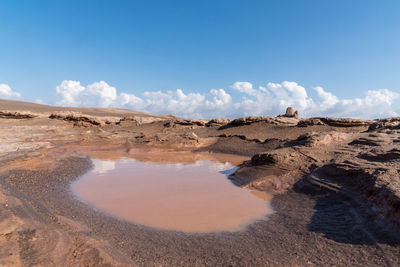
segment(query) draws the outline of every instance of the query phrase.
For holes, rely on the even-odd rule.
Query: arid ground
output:
[[[168,116],[160,116],[118,109],[60,108],[14,101],[0,100],[0,265],[13,266],[292,266],[400,266],[400,118],[369,120],[330,118],[265,117],[251,117],[235,119],[191,120]],[[90,157],[109,159],[132,157],[140,160],[157,162],[168,161],[194,162],[199,158],[186,156],[184,151],[211,152],[218,158],[221,152],[249,157],[230,178],[235,185],[267,192],[273,194],[272,205],[275,212],[268,219],[251,224],[245,231],[198,234],[160,230],[124,221],[95,210],[74,197],[69,188],[69,184],[92,167]],[[169,151],[171,158],[158,157],[157,151]]]

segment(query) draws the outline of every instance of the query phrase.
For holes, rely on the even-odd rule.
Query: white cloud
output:
[[[185,115],[185,116],[193,114],[194,115],[201,115],[196,113],[204,107],[205,96],[201,94],[197,93],[193,93],[185,94],[180,88],[175,91],[168,91],[164,93],[160,91],[154,92],[144,92],[145,100],[145,110],[151,112],[159,113],[178,114]]]
[[[331,116],[328,114],[333,114],[338,117],[356,117],[367,118],[390,117],[399,115],[393,105],[394,101],[400,98],[400,94],[386,89],[380,89],[378,90],[368,90],[364,98],[344,99],[338,99],[333,95],[336,98],[328,97],[324,99],[330,99],[336,104],[326,105],[329,107],[322,105],[315,111],[319,111],[326,116]],[[327,101],[325,100],[323,103]]]
[[[321,104],[320,104],[323,109],[327,109],[332,107],[336,105],[339,101],[338,97],[329,92],[326,92],[322,87],[318,86],[316,87],[314,87],[314,89],[322,100]]]
[[[116,106],[120,107],[127,106],[137,106],[142,100],[134,95],[123,93],[119,95],[117,93],[117,89],[111,86],[104,81],[95,82],[87,86],[82,86],[79,81],[64,80],[61,84],[56,87],[56,92],[60,99],[56,103],[57,105],[64,106],[71,106],[94,107],[111,107]]]
[[[21,94],[12,90],[10,86],[6,84],[0,84],[0,97],[3,98],[9,99],[13,99],[21,97]]]
[[[78,106],[83,104],[81,99],[80,94],[85,91],[85,87],[81,86],[79,81],[64,80],[61,84],[56,87],[56,93],[60,95],[61,96],[61,100],[57,103],[57,105],[66,106]]]
[[[137,97],[136,96],[131,94],[121,93],[119,97],[119,101],[120,105],[124,106],[128,106],[135,107],[140,109],[143,107],[144,103],[144,102],[141,98]]]
[[[253,87],[253,85],[249,82],[235,82],[232,86],[231,84],[231,88],[243,93],[250,95],[257,95],[258,93]]]
[[[96,82],[86,87],[86,88],[88,95],[92,95],[98,97],[100,101],[98,104],[99,106],[106,107],[114,104],[114,103],[117,98],[117,92],[115,87],[109,86],[106,82],[102,81],[98,82]]]
[[[56,104],[66,106],[88,106],[111,107],[120,107],[157,114],[172,114],[183,117],[194,118],[235,117],[256,115],[275,115],[284,113],[286,107],[291,106],[299,110],[300,116],[327,116],[373,118],[378,117],[397,116],[394,103],[399,98],[400,94],[387,89],[373,90],[368,90],[363,98],[345,99],[340,99],[332,93],[325,90],[321,87],[313,87],[318,96],[317,100],[309,97],[306,88],[295,82],[269,83],[256,89],[251,82],[236,82],[229,87],[241,93],[243,98],[236,102],[227,90],[221,89],[212,89],[207,93],[186,93],[180,89],[173,91],[146,91],[141,97],[123,92],[118,94],[117,89],[103,81],[93,83],[87,86],[83,86],[77,81],[64,81],[55,89],[60,98]]]
[[[210,93],[213,97],[212,100],[206,100],[205,104],[207,108],[211,109],[212,110],[218,109],[229,108],[232,102],[232,98],[229,94],[224,91],[226,90],[221,89],[215,90],[217,89],[212,89],[211,88]]]

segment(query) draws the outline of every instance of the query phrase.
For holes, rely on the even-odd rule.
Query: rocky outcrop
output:
[[[59,112],[61,113],[53,113],[48,117],[51,119],[56,119],[73,122],[75,126],[85,127],[92,126],[99,126],[105,124],[105,123],[94,117],[86,116],[83,115],[78,113],[63,113]]]
[[[248,188],[254,188],[258,190],[264,190],[273,193],[282,193],[293,187],[293,185],[301,179],[303,171],[299,168],[300,164],[306,165],[303,163],[307,161],[307,157],[294,150],[286,149],[279,149],[274,151],[261,153],[254,155],[249,162],[242,166],[239,170],[229,177],[236,185]]]
[[[198,127],[202,127],[206,126],[206,122],[205,120],[187,119],[172,119],[174,120],[169,120],[163,125],[166,127],[186,126]]]
[[[350,133],[345,133],[332,131],[330,132],[314,132],[308,133],[301,135],[296,139],[287,141],[283,146],[303,146],[310,147],[327,146],[332,145],[336,146],[346,141],[351,140],[352,134]]]
[[[246,125],[250,125],[254,123],[259,123],[261,122],[273,125],[292,126],[294,126],[298,124],[299,119],[294,117],[290,117],[280,116],[276,117],[264,116],[257,117],[255,116],[251,116],[249,117],[244,117],[232,120],[227,124],[220,127],[222,128],[226,128],[242,126]]]
[[[248,187],[271,190],[275,192],[282,192],[299,182],[299,186],[309,179],[316,179],[324,184],[332,186],[348,195],[356,195],[362,198],[379,213],[392,222],[394,226],[400,230],[400,144],[399,131],[391,129],[390,131],[362,132],[358,130],[349,132],[335,131],[316,131],[300,135],[297,139],[286,141],[273,150],[255,154],[244,168],[233,178],[238,184]],[[338,127],[359,127],[368,125],[371,121],[342,119],[325,119],[323,123],[329,123]],[[292,179],[282,175],[258,175],[257,170],[279,169],[291,172],[296,171],[303,173],[303,178]],[[384,130],[397,125],[397,119],[381,121]]]
[[[229,119],[220,118],[217,118],[213,119],[209,121],[204,125],[207,127],[211,127],[218,126],[216,127],[220,126],[225,125],[231,122],[233,120]]]
[[[276,167],[283,167],[287,170],[304,170],[303,167],[307,168],[310,163],[310,157],[296,150],[289,148],[280,148],[282,149],[277,149],[273,151],[256,154],[251,158],[251,163],[253,166],[266,165],[272,165]]]
[[[391,118],[375,120],[369,127],[368,131],[373,131],[377,130],[380,131],[385,130],[389,130],[400,129],[400,117],[394,117],[396,118]]]
[[[189,139],[190,140],[194,140],[198,141],[199,138],[196,133],[192,132],[187,132],[189,133],[185,133],[183,136],[183,138]]]
[[[264,117],[245,117],[241,118],[238,118],[233,120],[229,123],[227,124],[230,126],[238,126],[247,125],[258,122],[264,121],[267,119]]]
[[[154,122],[163,120],[164,119],[154,117],[150,117],[132,116],[127,116],[129,117],[124,117],[117,121],[116,124],[124,126],[125,125],[129,126],[129,125],[133,124],[137,126],[139,126],[143,124],[153,123]]]
[[[297,126],[300,127],[304,127],[318,125],[326,125],[336,127],[367,127],[372,124],[372,121],[359,119],[339,118],[317,117],[314,118],[304,119],[298,122]]]
[[[377,150],[378,149],[373,149],[365,153],[361,153],[358,157],[365,160],[372,162],[394,162],[394,163],[400,160],[400,149],[396,148],[394,148],[387,151]]]
[[[330,180],[337,182],[350,188],[366,199],[370,203],[374,205],[376,209],[396,226],[400,228],[400,176],[398,171],[387,166],[380,166],[378,169],[376,166],[365,164],[355,161],[346,161],[344,162],[332,163],[325,165],[314,172],[321,177],[326,177]]]
[[[276,154],[270,153],[262,153],[254,155],[251,159],[251,163],[256,166],[258,165],[271,164],[275,164],[279,162],[280,161],[280,157]]]
[[[297,125],[297,127],[303,127],[319,125],[325,125],[320,119],[316,118],[312,118],[308,119],[304,119],[299,121]]]
[[[282,116],[287,117],[293,117],[298,118],[298,113],[297,109],[296,112],[292,107],[288,107],[286,110],[285,114]]]
[[[258,143],[262,143],[263,141],[264,140],[257,139],[253,139],[246,137],[248,136],[242,135],[236,135],[220,134],[222,135],[218,135],[218,137],[223,138],[235,138],[235,137],[245,141],[253,142]]]
[[[39,117],[38,116],[32,113],[26,112],[20,112],[4,111],[0,111],[0,118],[13,119],[31,119],[37,117]]]
[[[370,125],[372,121],[359,119],[338,118],[317,118],[319,119],[325,124],[330,126],[339,127],[362,127],[362,126],[366,127]]]

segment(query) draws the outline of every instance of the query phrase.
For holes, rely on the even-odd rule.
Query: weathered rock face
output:
[[[345,142],[352,138],[352,133],[347,133],[332,131],[330,132],[325,132],[321,133],[315,132],[308,133],[301,135],[295,140],[290,140],[285,143],[285,146],[301,146],[312,147],[331,146],[335,146]]]
[[[368,120],[357,119],[337,118],[317,118],[319,119],[327,125],[339,127],[356,127],[367,126],[372,123]]]
[[[220,118],[216,118],[214,119],[213,119],[209,121],[205,124],[206,127],[219,126],[225,125],[231,122],[233,120],[229,119]]]
[[[37,117],[38,116],[32,113],[13,112],[9,111],[0,111],[0,118],[15,119],[29,119]]]
[[[384,152],[376,157],[371,155],[367,156],[362,156],[363,161],[350,160],[331,163],[325,165],[314,172],[321,177],[326,177],[350,188],[354,190],[360,195],[366,198],[370,204],[376,205],[376,209],[396,226],[400,228],[400,190],[399,175],[398,171],[390,167],[390,164],[398,164],[399,160],[397,152],[390,151],[389,153]],[[378,168],[374,167],[377,158],[380,160],[384,159]],[[390,159],[388,162],[386,159]]]
[[[278,163],[280,159],[279,159],[278,155],[271,153],[261,153],[254,155],[251,159],[251,163],[254,165],[275,164]]]
[[[288,140],[275,149],[254,155],[248,165],[254,168],[281,168],[287,170],[294,170],[303,171],[308,179],[322,179],[325,183],[336,185],[344,192],[348,190],[362,197],[380,213],[392,222],[394,226],[400,228],[400,174],[399,170],[400,166],[400,120],[396,118],[386,119],[373,122],[364,120],[325,118],[314,118],[305,120],[306,125],[315,124],[331,125],[337,127],[354,127],[353,131],[344,132],[343,130],[319,131],[302,134],[296,139]],[[282,189],[278,184],[278,180],[291,186],[298,180],[289,180],[282,176],[277,177],[256,177],[242,174],[235,178],[239,181],[246,181],[245,185],[253,186],[260,189],[267,188],[272,190],[276,187]],[[367,127],[373,123],[368,132],[357,127]],[[271,187],[267,184],[275,184]]]
[[[305,163],[309,161],[309,157],[302,153],[289,147],[287,148],[283,148],[277,149],[273,151],[256,154],[251,158],[251,164],[256,166],[261,165],[272,165],[276,167],[283,167],[288,170],[300,170],[308,164]]]
[[[377,130],[381,131],[382,130],[387,130],[400,129],[400,117],[394,117],[396,118],[391,118],[375,120],[369,127],[368,131],[372,131]]]
[[[312,118],[308,119],[304,119],[298,122],[297,126],[299,127],[303,127],[319,125],[325,125],[320,119],[316,118]]]
[[[167,121],[164,125],[165,127],[169,127],[184,126],[190,126],[194,127],[195,126],[199,127],[203,127],[206,125],[206,121],[202,120],[188,119],[175,119]]]
[[[298,122],[297,126],[300,127],[304,127],[318,125],[327,125],[335,127],[368,127],[371,123],[372,125],[373,121],[367,120],[357,119],[339,118],[317,117],[314,118],[304,119]]]
[[[262,116],[258,117],[254,116],[249,116],[251,117],[245,117],[232,120],[228,123],[222,126],[223,128],[235,127],[239,126],[248,125],[255,123],[263,122],[269,124],[276,125],[289,126],[293,126],[297,125],[299,120],[297,118],[293,117],[277,116],[279,117]]]
[[[285,115],[283,116],[288,117],[293,117],[298,118],[298,111],[295,111],[292,107],[288,107],[286,110]]]
[[[231,126],[235,126],[248,125],[257,122],[264,121],[267,119],[264,117],[256,117],[253,116],[249,117],[245,117],[232,120],[229,124]]]
[[[98,119],[94,117],[86,116],[84,116],[78,113],[53,113],[48,117],[51,119],[56,119],[74,122],[76,127],[77,126],[83,127],[92,126],[99,126],[105,123],[103,122]]]
[[[124,117],[120,119],[117,123],[117,124],[121,125],[125,125],[134,124],[137,126],[144,124],[150,123],[162,120],[163,119],[151,117],[132,116],[127,116],[129,117]]]

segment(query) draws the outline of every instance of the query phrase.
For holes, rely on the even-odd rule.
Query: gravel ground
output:
[[[315,186],[304,181],[298,183],[294,188],[286,193],[274,197],[272,203],[275,213],[266,220],[255,223],[245,231],[233,233],[191,234],[158,230],[117,219],[95,210],[76,199],[69,190],[70,183],[90,168],[90,160],[86,158],[70,158],[59,163],[54,170],[36,171],[11,171],[1,176],[1,187],[20,201],[18,205],[6,207],[15,217],[24,222],[24,230],[15,230],[10,234],[9,239],[17,238],[18,243],[15,253],[19,253],[23,265],[31,265],[35,263],[43,265],[57,265],[66,263],[77,266],[88,265],[177,266],[277,266],[337,265],[358,266],[400,266],[400,239],[398,233],[388,227],[381,228],[381,219],[366,205],[356,206],[357,198]],[[0,213],[3,218],[6,212]]]

